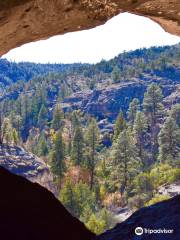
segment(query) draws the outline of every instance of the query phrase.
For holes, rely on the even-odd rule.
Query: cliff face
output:
[[[179,8],[180,10],[180,4],[179,0],[128,0],[130,1],[124,0],[119,1],[117,0],[107,0],[105,1],[93,0],[22,0],[24,1],[17,0],[6,0],[0,2],[0,56],[11,49],[19,46],[25,43],[33,41],[47,38],[54,35],[63,34],[67,32],[77,31],[94,27],[102,24],[110,18],[121,12],[129,12],[149,17],[160,24],[165,30],[174,34],[179,35],[180,31],[179,25],[180,21]]]
[[[16,239],[21,240],[41,240],[39,239],[48,240],[54,239],[65,240],[91,240],[94,235],[86,229],[80,221],[70,215],[57,199],[46,189],[35,183],[30,182],[21,176],[17,176],[0,167],[0,234],[0,238],[4,240]]]
[[[107,118],[111,123],[116,117],[121,109],[125,114],[129,107],[130,102],[135,98],[137,98],[142,102],[144,95],[148,85],[152,82],[152,80],[148,81],[141,81],[139,78],[139,81],[130,82],[111,85],[112,86],[91,91],[83,91],[75,93],[71,96],[65,99],[62,105],[65,111],[68,111],[68,109],[79,109],[84,112],[93,115],[99,119],[99,120]],[[168,80],[164,80],[160,78],[160,80],[154,82],[161,84],[162,89],[164,97],[164,103],[167,108],[173,104],[180,102],[179,101],[178,94],[179,86],[178,82],[173,82]]]
[[[180,221],[179,223],[180,216],[180,195],[179,195],[169,200],[158,203],[149,207],[143,208],[136,212],[130,217],[125,221],[117,225],[114,229],[110,230],[99,236],[95,240],[137,240],[137,239],[142,240],[155,240],[153,239],[162,240],[180,240]],[[135,234],[135,228],[140,227],[148,229],[160,229],[173,230],[173,233],[165,233],[167,234],[159,233],[155,233],[157,234],[151,233],[152,234],[145,233],[139,236]]]
[[[49,190],[56,195],[57,195],[57,190],[53,183],[53,177],[49,169],[42,160],[37,157],[31,153],[27,152],[23,148],[14,146],[0,145],[0,166],[4,167],[5,168],[15,174],[20,175],[26,178],[32,182],[36,182],[43,186]]]

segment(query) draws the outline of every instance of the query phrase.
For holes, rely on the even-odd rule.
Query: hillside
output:
[[[132,52],[126,52],[109,61],[102,60],[99,64],[48,65],[25,63],[10,63],[5,60],[0,61],[5,70],[1,72],[1,80],[2,84],[0,102],[0,145],[2,149],[6,148],[5,153],[0,151],[1,164],[8,169],[31,179],[32,171],[39,176],[42,167],[51,171],[50,176],[57,190],[56,195],[73,216],[80,219],[94,233],[99,234],[115,225],[121,221],[122,213],[131,213],[141,208],[172,197],[170,194],[161,194],[160,190],[165,186],[179,185],[180,175],[179,169],[180,165],[180,100],[179,96],[180,80],[180,44],[174,46],[158,47],[137,50]],[[23,148],[23,158],[19,153]],[[8,78],[8,84],[3,81]],[[10,154],[7,149],[11,149]]]

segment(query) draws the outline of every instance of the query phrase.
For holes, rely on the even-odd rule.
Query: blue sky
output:
[[[39,63],[72,63],[76,62],[89,63],[95,63],[100,61],[103,59],[108,60],[124,51],[134,50],[139,48],[155,46],[172,45],[180,42],[180,37],[174,36],[164,31],[158,24],[147,18],[127,13],[122,13],[108,21],[107,23],[101,26],[88,30],[70,33],[50,38],[46,40],[39,41],[32,43],[26,44],[18,48],[11,50],[10,52],[3,56],[9,60],[18,62],[23,61],[27,61]]]

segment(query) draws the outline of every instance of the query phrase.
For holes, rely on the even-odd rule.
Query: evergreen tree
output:
[[[159,86],[158,85],[153,83],[148,87],[147,91],[144,96],[143,106],[145,114],[146,114],[150,126],[151,140],[151,148],[152,160],[155,161],[158,150],[158,134],[159,130],[158,125],[158,121],[163,115],[163,108],[162,101],[163,97],[162,92]]]
[[[123,193],[125,189],[127,189],[130,179],[138,170],[136,163],[137,163],[137,155],[136,148],[134,143],[134,139],[133,139],[129,130],[130,129],[126,129],[120,133],[118,139],[114,142],[113,146],[112,155],[112,169],[111,173],[112,177],[116,180],[116,178],[120,184],[121,182],[121,192]]]
[[[60,197],[59,198],[62,203],[72,215],[76,217],[78,214],[78,208],[75,197],[74,187],[70,179],[67,179],[65,184],[63,188],[60,193]]]
[[[175,121],[179,128],[180,126],[180,104],[177,103],[176,105],[175,103],[174,107],[173,105],[170,111],[170,115]]]
[[[143,106],[144,110],[145,113],[147,114],[150,121],[150,124],[153,126],[155,126],[160,116],[161,118],[163,111],[163,107],[162,103],[163,97],[162,92],[159,86],[158,85],[153,83],[148,87],[147,91],[144,96]]]
[[[12,139],[14,144],[17,145],[19,141],[18,134],[15,128],[13,128],[12,135]]]
[[[72,125],[72,134],[74,134],[74,133],[76,129],[76,128],[80,126],[80,115],[79,117],[80,112],[76,111],[73,111],[71,119]]]
[[[120,82],[121,74],[120,70],[118,66],[115,66],[113,69],[112,74],[112,78],[114,83],[116,83]]]
[[[22,122],[22,117],[19,115],[15,115],[13,119],[11,121],[13,126],[16,130],[17,132],[17,136],[20,141],[21,136]]]
[[[130,104],[129,107],[128,114],[128,118],[131,125],[132,126],[133,126],[136,116],[137,111],[141,110],[140,109],[140,104],[138,99],[136,98],[134,98]]]
[[[41,106],[41,108],[38,115],[38,124],[41,130],[45,125],[46,125],[48,116],[47,110],[44,104]]]
[[[59,185],[61,188],[61,180],[64,175],[65,169],[65,146],[62,135],[62,132],[59,130],[55,135],[53,147],[51,157],[51,169],[54,175],[59,179],[60,183],[60,185]]]
[[[9,118],[4,118],[2,126],[2,139],[6,141],[7,145],[8,145],[12,142],[13,138],[12,134],[13,130],[11,123]]]
[[[62,121],[64,117],[64,115],[63,111],[60,106],[60,104],[57,104],[54,110],[53,114],[52,127],[55,131],[59,130],[62,125]]]
[[[138,153],[138,156],[141,161],[143,168],[147,167],[147,165],[146,160],[145,162],[147,155],[147,151],[146,153],[145,147],[147,135],[148,126],[147,119],[144,113],[139,111],[138,111],[135,118],[133,128],[136,141],[136,145]]]
[[[38,140],[37,149],[37,155],[40,156],[45,156],[47,155],[49,151],[47,142],[44,132],[42,132]]]
[[[86,154],[87,160],[87,166],[90,171],[90,188],[92,189],[94,182],[95,167],[97,162],[97,148],[99,144],[99,128],[98,128],[96,120],[93,117],[90,122],[88,127],[86,136],[87,150]]]
[[[177,164],[177,160],[178,162],[180,158],[180,145],[179,147],[180,139],[180,129],[177,125],[174,119],[171,116],[166,119],[166,120],[160,131],[158,141],[159,139],[159,159],[162,163],[169,162],[173,164],[173,165]]]
[[[72,144],[72,148],[71,157],[75,165],[79,165],[80,166],[82,164],[83,160],[84,143],[82,128],[81,126],[78,126],[75,131]]]
[[[126,129],[127,125],[126,126],[126,122],[123,115],[123,112],[121,111],[118,116],[115,123],[114,132],[114,140],[116,140],[121,132]]]

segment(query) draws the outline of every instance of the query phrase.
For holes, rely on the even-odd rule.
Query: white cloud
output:
[[[16,62],[23,61],[46,63],[48,62],[53,63],[68,63],[81,62],[94,63],[105,59],[107,60],[112,58],[125,50],[133,50],[138,48],[155,46],[172,45],[180,42],[180,37],[174,36],[164,31],[158,24],[147,18],[127,13],[123,13],[111,19],[104,25],[94,28],[94,29],[70,33],[50,38],[47,40],[40,41],[23,45],[23,46],[12,50],[3,57]]]

